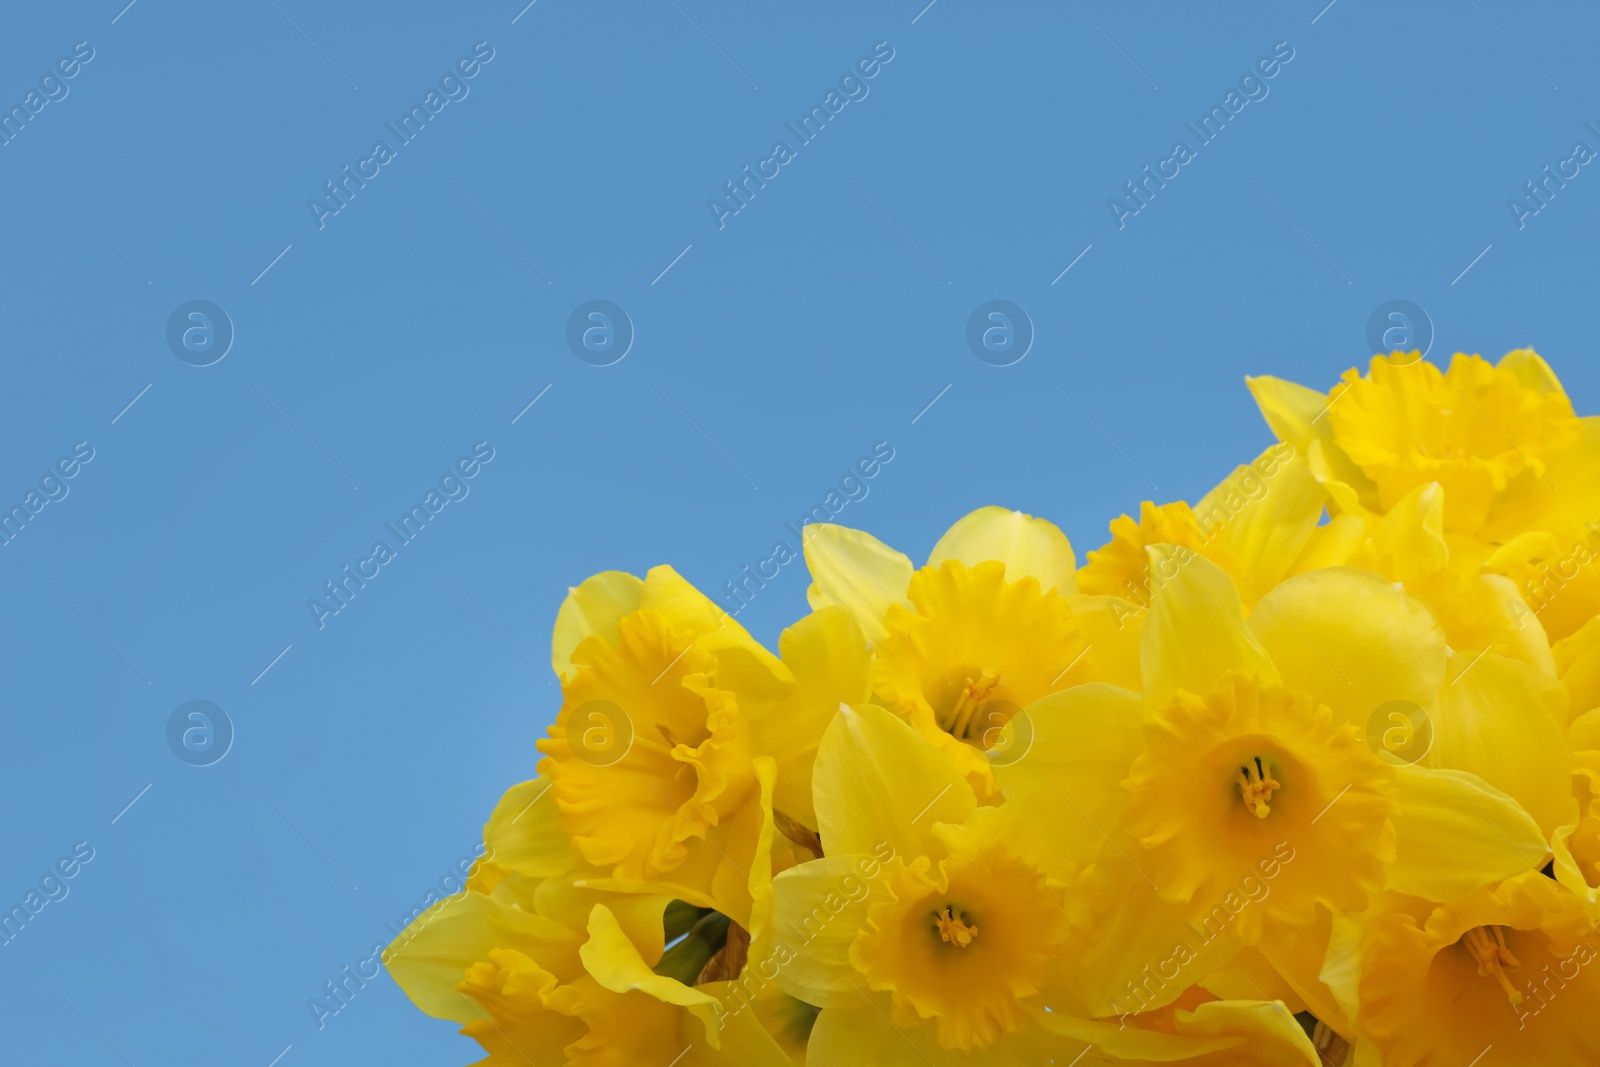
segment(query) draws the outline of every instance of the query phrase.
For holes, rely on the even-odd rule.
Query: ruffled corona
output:
[[[1236,930],[1247,942],[1259,940],[1266,920],[1309,924],[1314,903],[1326,903],[1342,911],[1359,911],[1383,881],[1385,860],[1393,857],[1393,771],[1372,754],[1353,726],[1334,726],[1331,711],[1303,695],[1238,672],[1227,675],[1204,698],[1182,693],[1155,715],[1146,749],[1130,770],[1127,827],[1143,846],[1145,870],[1169,900],[1221,901],[1247,874],[1259,877],[1258,860],[1275,856],[1283,865],[1262,903],[1241,911]]]

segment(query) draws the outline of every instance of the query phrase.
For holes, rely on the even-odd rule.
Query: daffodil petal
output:
[[[1265,420],[1280,440],[1292,444],[1298,452],[1310,455],[1314,444],[1318,444],[1325,477],[1334,479],[1358,493],[1376,489],[1374,484],[1335,442],[1332,425],[1326,414],[1331,406],[1328,394],[1272,376],[1247,377],[1246,382]]]
[[[550,919],[497,902],[482,894],[469,892],[441,900],[418,917],[382,954],[386,970],[417,1007],[433,1017],[450,1019],[463,1024],[482,1017],[476,1007],[456,988],[470,966],[486,958],[490,948],[515,948],[552,972],[571,971],[580,940],[574,932]]]
[[[1016,746],[1027,745],[1019,758],[996,761],[993,770],[1006,800],[1027,827],[1061,857],[1080,866],[1092,863],[1105,844],[1100,828],[1114,826],[1129,796],[1119,785],[1144,744],[1142,706],[1139,695],[1104,684],[1088,684],[1048,695],[1028,706],[1010,725]]]
[[[1533,672],[1524,664],[1489,652],[1456,654],[1451,665],[1452,679],[1441,688],[1439,707],[1433,722],[1433,745],[1426,758],[1428,765],[1467,771],[1514,798],[1531,815],[1545,835],[1576,820],[1576,805],[1571,796],[1569,759],[1562,729],[1539,695]]]
[[[1230,960],[1242,946],[1229,926],[1214,934],[1198,920],[1203,909],[1192,903],[1168,903],[1140,865],[1139,844],[1123,834],[1108,840],[1099,862],[1085,878],[1088,913],[1086,943],[1077,957],[1076,973],[1070,976],[1079,999],[1094,1016],[1114,1016],[1160,1008],[1175,1001],[1188,986]],[[1165,978],[1152,989],[1145,977],[1159,971]],[[1210,941],[1195,931],[1204,930]]]
[[[1541,866],[1548,850],[1537,822],[1511,797],[1467,772],[1404,765],[1396,766],[1396,857],[1388,872],[1387,889],[1436,901],[1451,901],[1481,887]]]
[[[952,558],[970,567],[989,560],[1000,561],[1006,565],[1005,581],[1016,582],[1030,576],[1037,579],[1043,592],[1054,590],[1066,594],[1076,591],[1076,557],[1065,533],[1049,521],[1000,507],[991,506],[975,510],[956,522],[937,542],[928,558],[928,565],[935,567]]]
[[[1327,491],[1312,477],[1308,458],[1288,444],[1277,444],[1263,452],[1252,464],[1241,466],[1201,500],[1194,510],[1203,526],[1216,529],[1220,522],[1226,522],[1226,540],[1249,590],[1260,596],[1283,579],[1312,538],[1327,500]]]
[[[570,589],[558,612],[552,639],[552,664],[558,676],[564,679],[575,673],[576,669],[571,660],[572,653],[585,638],[596,634],[614,646],[618,640],[618,623],[622,616],[639,608],[645,583],[639,577],[620,571],[608,571],[592,576],[579,585]]]
[[[679,1067],[794,1067],[793,1061],[763,1026],[759,1012],[761,1007],[751,1002],[750,981],[705,982],[695,988],[711,996],[723,1006],[718,1021],[720,1044],[715,1050],[709,1047],[691,1047],[679,1062]]]
[[[685,1007],[702,1022],[706,1029],[706,1037],[713,1047],[720,1047],[717,1019],[724,1006],[714,996],[670,978],[655,974],[645,962],[634,945],[626,936],[613,913],[605,905],[597,904],[592,910],[588,923],[588,938],[579,953],[585,968],[601,987],[620,994],[637,990],[665,1003]]]
[[[549,779],[541,777],[512,787],[501,798],[484,830],[484,840],[495,865],[535,879],[557,877],[572,871],[578,859],[569,837],[559,827],[559,813],[554,798],[548,795]]]
[[[885,615],[891,604],[910,604],[906,593],[915,569],[909,558],[862,531],[831,524],[808,524],[803,541],[805,558],[813,581],[807,592],[808,603],[815,609],[830,605],[840,606],[850,611],[868,639],[876,643],[888,637],[890,632]]]
[[[887,893],[878,877],[882,866],[876,857],[834,854],[784,871],[774,879],[773,943],[774,958],[779,960],[778,979],[784,990],[801,1000],[823,1008],[853,1008],[861,1005],[862,976],[852,968],[848,948],[866,925],[868,909]]]
[[[1570,712],[1574,720],[1600,707],[1600,617],[1596,617],[1553,647],[1554,660],[1561,679],[1570,695]]]
[[[755,685],[733,680],[729,683],[740,695],[740,705],[751,721],[754,749],[775,758],[778,774],[773,804],[785,815],[815,829],[812,780],[815,755],[823,733],[841,705],[866,702],[871,686],[872,659],[861,630],[849,612],[839,607],[822,607],[783,632],[779,643],[781,658],[795,680],[777,694],[761,692]]]
[[[1579,417],[1577,440],[1552,459],[1544,476],[1529,470],[1512,481],[1496,498],[1485,523],[1483,536],[1493,541],[1504,542],[1529,529],[1552,529],[1568,524],[1585,524],[1595,521],[1593,501],[1600,497],[1600,416]]]
[[[893,1008],[888,995],[870,991],[859,976],[854,981],[860,986],[854,1007],[823,1009],[812,1031],[806,1063],[840,1067],[968,1067],[976,1062],[988,1067],[1036,1067],[1053,1061],[1065,1065],[1082,1050],[1080,1041],[1052,1039],[1043,1033],[1043,1023],[1034,1031],[1011,1032],[980,1052],[941,1048],[932,1025],[896,1026],[891,1020]]]
[[[814,798],[823,844],[830,854],[875,854],[887,847],[908,862],[916,856],[940,855],[942,848],[932,830],[934,822],[962,823],[977,804],[972,790],[950,760],[900,718],[874,705],[842,706],[823,736],[814,771]]]
[[[1565,392],[1552,367],[1534,350],[1530,348],[1508,351],[1496,366],[1513,374],[1522,385],[1542,394]]]
[[[1365,729],[1370,717],[1389,701],[1404,700],[1431,712],[1444,675],[1446,653],[1445,636],[1424,602],[1374,572],[1342,567],[1309,572],[1288,579],[1261,600],[1250,616],[1249,628],[1271,656],[1287,686],[1311,694],[1334,711],[1336,720]]]
[[[1231,669],[1246,672],[1269,682],[1278,681],[1278,671],[1258,640],[1245,625],[1239,594],[1231,578],[1218,565],[1182,547],[1157,545],[1149,548],[1153,597],[1141,636],[1141,663],[1146,704],[1153,708],[1164,707],[1179,690],[1202,695],[1210,692],[1221,677]]]
[[[1231,1053],[1228,1063],[1239,1065],[1285,1067],[1302,1064],[1308,1067],[1320,1067],[1321,1058],[1302,1028],[1281,1002],[1231,1000],[1207,1002],[1199,1005],[1192,1011],[1178,1011],[1175,1015],[1175,1025],[1181,1035],[1235,1040],[1241,1047]]]
[[[780,678],[788,678],[788,672],[779,659],[758,642],[724,609],[712,601],[669,566],[652,567],[646,577],[642,591],[640,609],[657,612],[671,620],[674,627],[694,633],[694,647],[718,655],[731,653],[749,656]]]

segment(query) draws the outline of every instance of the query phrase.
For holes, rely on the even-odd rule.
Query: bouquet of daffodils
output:
[[[1058,527],[1014,510],[984,507],[951,526],[921,565],[863,531],[821,523],[804,529],[811,610],[770,651],[672,569],[595,575],[571,591],[554,622],[553,657],[564,698],[532,780],[510,787],[485,826],[486,853],[463,891],[420,914],[385,954],[389,972],[423,1012],[455,1021],[488,1052],[483,1065],[914,1067],[1155,1064],[1389,1067],[1600,1064],[1600,907],[1600,502],[1600,418],[1578,418],[1552,369],[1530,349],[1494,362],[1458,354],[1444,371],[1413,352],[1379,356],[1325,393],[1267,376],[1248,383],[1278,442],[1195,504],[1146,502],[1081,563]]]

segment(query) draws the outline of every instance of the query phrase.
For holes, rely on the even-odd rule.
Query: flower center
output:
[[[938,931],[943,942],[953,944],[959,948],[966,949],[976,937],[979,931],[976,925],[967,925],[962,918],[953,915],[951,906],[947,905],[935,916]]]
[[[1523,995],[1513,987],[1505,969],[1520,970],[1521,963],[1509,950],[1501,926],[1470,928],[1462,937],[1460,943],[1465,946],[1477,965],[1479,977],[1492,976],[1503,989],[1512,1005],[1521,1004]]]
[[[989,696],[1000,684],[999,675],[985,667],[976,681],[970,678],[965,679],[963,690],[949,712],[949,722],[945,727],[952,736],[965,740],[973,721],[973,717],[988,700]]]
[[[1259,819],[1265,819],[1270,813],[1269,799],[1282,786],[1265,770],[1261,757],[1255,756],[1252,764],[1241,765],[1240,772],[1235,781],[1239,788],[1243,804]]]

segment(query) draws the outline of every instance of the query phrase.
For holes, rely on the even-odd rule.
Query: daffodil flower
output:
[[[849,614],[841,609],[815,613],[785,632],[777,658],[669,567],[657,567],[643,580],[616,571],[598,575],[572,591],[557,618],[553,657],[563,684],[563,705],[540,748],[560,826],[588,864],[605,872],[594,884],[671,896],[717,910],[750,930],[774,830],[815,828],[810,797],[810,767],[821,733],[841,701],[864,699],[870,672],[865,644]]]
[[[663,956],[665,896],[607,892],[581,886],[583,863],[559,828],[546,781],[535,780],[513,788],[503,797],[484,833],[494,858],[479,866],[465,891],[440,902],[416,918],[384,954],[388,971],[421,1011],[462,1024],[462,1032],[478,1041],[488,1054],[479,1067],[558,1063],[581,1067],[624,1067],[682,1053],[678,1063],[707,1067],[787,1067],[792,1061],[751,1013],[729,1013],[730,982],[687,985],[651,969]]]
[[[885,709],[865,705],[841,708],[819,750],[814,785],[826,856],[776,876],[772,955],[778,981],[790,995],[822,1008],[811,1035],[808,1062],[849,1067],[920,1067],[971,1062],[1002,1064],[1044,1063],[1052,1052],[1078,1054],[1084,1042],[1049,1034],[1043,1025],[1050,986],[1058,981],[1067,934],[1066,887],[1005,808],[980,807],[969,783],[933,744]]]
[[[814,610],[836,605],[849,610],[875,649],[874,700],[905,719],[962,771],[982,802],[997,800],[986,754],[1015,710],[1049,693],[1091,680],[1131,681],[1136,678],[1137,626],[1119,616],[1117,598],[1077,594],[1074,553],[1066,536],[1050,522],[994,506],[967,514],[943,535],[920,570],[904,555],[862,531],[826,524],[808,526],[804,550],[813,581],[807,596]]]
[[[1192,554],[1156,592],[1141,638],[1142,693],[1093,684],[1048,696],[1025,710],[1035,738],[1026,757],[994,768],[1009,807],[1068,864],[1094,867],[1080,883],[1088,904],[1075,935],[1077,996],[1095,1016],[1156,1010],[1230,960],[1242,946],[1254,946],[1291,979],[1321,966],[1325,943],[1301,936],[1324,916],[1359,913],[1382,887],[1444,900],[1542,865],[1548,854],[1544,831],[1516,799],[1473,774],[1407,764],[1379,756],[1363,735],[1373,711],[1394,700],[1409,702],[1433,717],[1436,748],[1490,762],[1475,746],[1510,744],[1500,768],[1531,802],[1548,802],[1551,828],[1569,820],[1565,784],[1524,781],[1521,761],[1540,741],[1513,742],[1520,728],[1503,720],[1512,713],[1562,744],[1555,720],[1506,699],[1517,677],[1509,660],[1450,689],[1443,638],[1423,603],[1374,573],[1345,568],[1317,571],[1285,581],[1259,603],[1247,622],[1233,580],[1213,562]],[[1165,569],[1178,548],[1150,548],[1153,568]],[[1303,957],[1297,966],[1275,955],[1295,951]]]
[[[1324,565],[1326,552],[1317,527],[1325,505],[1326,490],[1313,478],[1308,458],[1288,443],[1280,443],[1267,448],[1252,463],[1239,466],[1192,507],[1181,501],[1160,505],[1144,501],[1137,521],[1126,514],[1110,523],[1111,541],[1090,553],[1077,576],[1080,592],[1121,597],[1139,610],[1148,609],[1153,591],[1165,578],[1151,571],[1147,548],[1158,543],[1180,546],[1212,561],[1233,577],[1247,609],[1290,574]]]
[[[1447,904],[1397,903],[1371,918],[1361,931],[1357,965],[1343,995],[1351,1001],[1364,1039],[1383,1067],[1403,1067],[1472,1062],[1492,1047],[1492,1056],[1504,1062],[1574,1066],[1600,1062],[1600,1031],[1594,1026],[1594,1007],[1600,996],[1600,937],[1581,898],[1535,871],[1481,890]]]
[[[1280,440],[1308,453],[1314,475],[1327,491],[1330,522],[1318,530],[1324,565],[1342,563],[1370,567],[1404,583],[1433,607],[1454,648],[1490,648],[1549,673],[1545,642],[1566,640],[1600,610],[1600,532],[1600,419],[1577,417],[1555,374],[1533,349],[1512,350],[1496,365],[1458,352],[1445,372],[1415,352],[1375,356],[1365,377],[1353,369],[1327,394],[1268,376],[1248,380],[1262,413]]]

